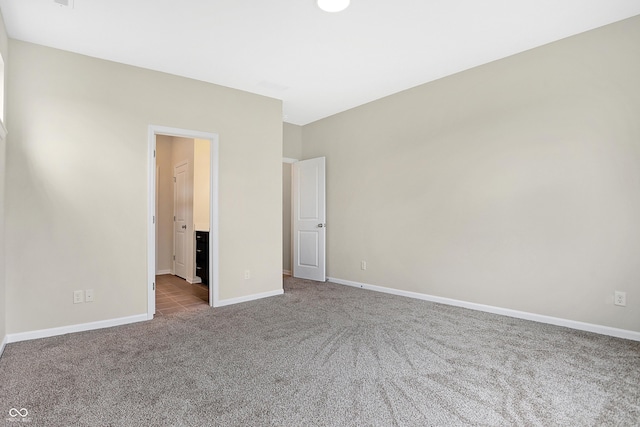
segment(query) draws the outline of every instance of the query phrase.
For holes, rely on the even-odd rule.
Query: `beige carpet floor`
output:
[[[0,421],[12,425],[25,425],[8,419],[11,408],[26,408],[31,426],[450,426],[469,425],[504,426],[636,426],[640,424],[640,343],[347,287],[286,278],[284,295],[222,308],[189,311],[163,316],[153,321],[8,345],[0,362]]]

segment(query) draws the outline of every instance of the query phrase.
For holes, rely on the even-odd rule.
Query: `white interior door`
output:
[[[293,277],[309,279],[324,282],[326,278],[326,256],[325,252],[326,240],[325,161],[324,157],[297,162],[292,164],[293,240]]]
[[[187,279],[187,256],[188,210],[188,163],[184,163],[174,167],[174,275]]]

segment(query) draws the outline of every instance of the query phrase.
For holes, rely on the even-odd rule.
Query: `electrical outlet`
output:
[[[619,291],[615,291],[614,294],[614,304],[620,306],[626,306],[626,292]]]
[[[250,270],[245,270],[244,275],[244,279],[247,280],[251,278],[251,274]]]
[[[367,262],[363,260],[362,262],[361,260],[361,270],[366,270],[367,268]]]
[[[84,292],[81,290],[77,290],[73,292],[73,300],[74,304],[81,303],[85,302],[84,301]]]
[[[85,292],[85,301],[88,302],[93,302],[94,300],[94,290],[92,289],[87,289]]]

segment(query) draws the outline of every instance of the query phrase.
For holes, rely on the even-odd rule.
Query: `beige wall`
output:
[[[4,80],[2,83],[2,92],[4,96],[4,101],[2,106],[2,110],[5,116],[1,119],[6,123],[7,112],[6,106],[7,102],[6,91],[8,84],[8,79],[6,76],[6,74],[9,50],[9,39],[7,34],[3,16],[0,11],[0,53],[2,56],[4,63],[4,72],[3,74]]]
[[[0,346],[6,335],[6,314],[5,281],[5,238],[4,234],[5,212],[5,179],[6,163],[5,159],[6,147],[6,143],[4,139],[0,137]]]
[[[332,277],[640,332],[640,101],[640,16],[417,87],[303,127],[303,158],[327,156],[328,275]],[[613,306],[613,290],[627,291],[627,308]],[[368,261],[368,270],[360,270],[360,260]]]
[[[302,155],[302,127],[297,125],[287,123],[283,123],[283,152],[282,156],[288,158],[297,159],[297,160],[301,159]]]
[[[5,237],[4,233],[5,223],[5,195],[6,155],[6,140],[0,138],[0,344],[3,341],[6,334],[6,319],[5,264]],[[0,12],[0,53],[4,59],[5,69],[8,65],[8,40],[3,18]],[[5,71],[3,81],[0,83],[6,88],[8,79]],[[6,95],[3,103],[6,105]]]
[[[283,204],[282,208],[283,216],[283,271],[291,271],[292,267],[291,236],[291,164],[282,163],[283,185]],[[283,157],[290,159],[296,159],[298,160],[302,158],[302,127],[300,126],[287,123],[283,123]]]
[[[149,124],[219,133],[219,157],[220,299],[226,299],[282,290],[282,198],[282,114],[280,101],[206,83],[101,60],[13,40],[10,44],[8,110],[11,132],[8,138],[6,204],[6,263],[7,331],[14,333],[147,313],[147,134]],[[94,288],[96,302],[72,305],[72,290]],[[244,280],[243,271],[250,268],[251,280]]]
[[[6,335],[6,320],[5,275],[5,238],[4,234],[5,198],[5,160],[6,144],[4,139],[0,138],[0,346]]]
[[[210,216],[210,143],[208,140],[194,139],[194,224],[195,230],[202,231],[209,231],[210,226],[209,222]]]
[[[292,271],[292,254],[291,250],[292,246],[291,237],[291,177],[292,167],[290,163],[282,163],[283,201],[282,215],[283,231],[283,271],[290,272]]]
[[[172,156],[172,137],[161,135],[156,136],[156,163],[159,171],[157,185],[157,230],[156,245],[157,249],[156,266],[156,271],[165,273],[173,270],[173,210],[174,198]]]

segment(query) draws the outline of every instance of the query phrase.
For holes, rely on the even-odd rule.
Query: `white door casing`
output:
[[[187,280],[187,258],[188,234],[189,202],[189,198],[188,161],[174,166],[174,261],[174,274],[179,277]]]
[[[325,157],[301,161],[292,164],[292,168],[293,240],[293,277],[325,282],[326,278],[326,226]]]
[[[209,306],[219,306],[219,240],[218,207],[219,183],[218,179],[219,151],[219,138],[218,134],[193,130],[154,125],[148,125],[148,193],[147,254],[147,282],[148,286],[147,301],[147,319],[152,320],[155,314],[156,280],[156,224],[157,220],[156,201],[156,194],[157,180],[155,175],[156,169],[156,139],[157,135],[175,136],[180,137],[205,139],[210,141],[210,216],[209,263],[210,271]],[[0,125],[0,137],[2,128]]]

